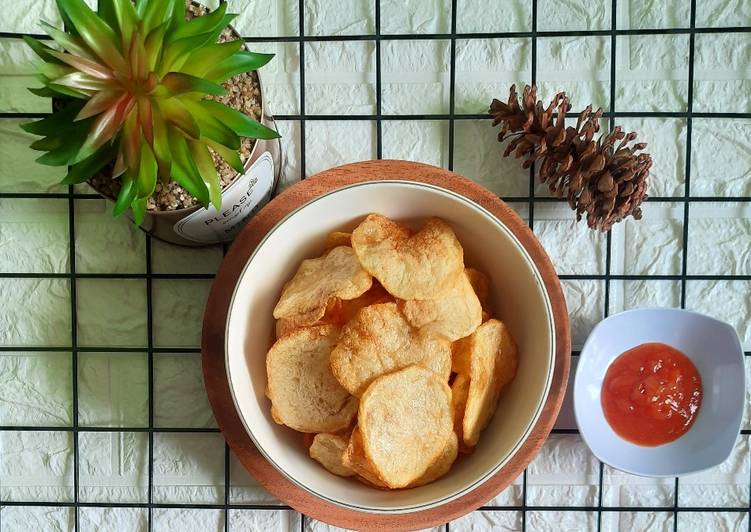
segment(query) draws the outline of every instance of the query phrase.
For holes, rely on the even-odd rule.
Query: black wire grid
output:
[[[300,122],[300,174],[305,177],[305,124],[307,120],[375,120],[377,136],[376,152],[379,159],[382,155],[382,121],[387,120],[443,120],[448,122],[448,170],[454,167],[455,120],[489,119],[487,115],[455,113],[456,57],[456,39],[474,39],[522,37],[531,39],[531,83],[537,82],[537,37],[610,36],[610,81],[609,108],[604,114],[612,126],[619,117],[683,118],[687,124],[684,192],[682,196],[649,197],[648,202],[680,202],[684,206],[681,273],[677,275],[623,275],[611,273],[611,234],[607,233],[606,244],[605,273],[600,275],[560,275],[563,280],[604,280],[604,316],[609,312],[610,280],[672,280],[681,282],[680,306],[686,306],[686,282],[693,280],[730,280],[751,281],[751,275],[687,275],[687,246],[690,208],[693,203],[729,202],[751,202],[750,196],[730,197],[690,196],[692,121],[694,117],[707,118],[750,119],[751,113],[694,113],[693,106],[695,35],[702,33],[751,33],[751,27],[696,28],[696,0],[690,0],[690,27],[673,29],[616,29],[617,0],[611,0],[611,29],[595,31],[537,31],[538,1],[532,0],[532,26],[529,32],[457,33],[457,0],[451,0],[450,33],[381,35],[380,0],[375,0],[375,35],[309,36],[304,35],[304,0],[299,0],[299,37],[248,37],[247,42],[298,43],[300,64],[300,115],[276,115],[277,120]],[[220,504],[175,504],[155,503],[153,495],[153,453],[155,433],[219,433],[217,428],[163,428],[154,426],[154,355],[161,353],[200,353],[200,348],[162,348],[154,346],[152,290],[153,279],[211,279],[214,275],[198,274],[158,274],[152,272],[152,240],[146,235],[145,274],[96,274],[76,272],[75,199],[100,199],[96,194],[76,192],[71,185],[66,193],[0,193],[0,198],[56,198],[68,200],[70,273],[0,273],[0,278],[62,278],[70,281],[71,345],[50,347],[0,346],[0,351],[55,352],[72,353],[73,426],[0,426],[1,431],[52,431],[73,432],[73,502],[31,501],[0,501],[0,506],[73,507],[73,530],[79,530],[79,508],[146,508],[149,531],[153,525],[153,509],[181,508],[222,510],[225,531],[230,531],[230,510],[252,510],[265,511],[291,509],[287,506],[271,504],[230,504],[230,454],[226,443],[224,455],[224,502]],[[144,353],[144,348],[95,348],[78,346],[76,280],[91,278],[146,279],[147,300],[148,427],[79,427],[78,396],[78,353]],[[616,45],[618,35],[663,35],[684,34],[689,36],[688,103],[686,112],[620,112],[616,110]],[[305,108],[305,43],[316,41],[373,41],[375,45],[375,75],[376,115],[307,115]],[[381,42],[389,40],[418,40],[443,39],[450,42],[449,114],[383,115],[381,97]],[[83,502],[79,500],[79,434],[88,432],[123,433],[127,432],[148,433],[148,503]],[[672,528],[678,531],[678,514],[682,512],[720,512],[749,513],[751,506],[729,507],[686,507],[678,505],[679,479],[674,480],[674,505],[649,507],[603,506],[603,466],[599,463],[597,504],[592,506],[536,506],[527,504],[527,472],[522,476],[521,505],[482,507],[483,511],[520,513],[522,530],[530,529],[527,513],[534,511],[580,511],[596,513],[597,531],[601,529],[603,512],[672,512]],[[528,196],[502,198],[508,201],[528,204],[528,225],[534,229],[534,202],[561,202],[557,198],[535,197],[536,178],[530,169]],[[0,118],[37,118],[47,113],[0,113]],[[20,39],[24,34],[0,32],[0,38]],[[577,429],[554,429],[553,434],[578,434]],[[303,517],[300,527],[305,531],[307,518]],[[751,430],[743,429],[743,435],[751,434]]]

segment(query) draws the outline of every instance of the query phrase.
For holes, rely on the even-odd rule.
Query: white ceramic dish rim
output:
[[[320,195],[303,204],[286,215],[264,236],[245,263],[233,291],[226,320],[224,345],[225,357],[225,369],[234,406],[246,432],[257,449],[272,466],[291,482],[312,495],[343,508],[370,513],[408,513],[426,510],[454,500],[472,491],[494,475],[513,458],[530,434],[541,415],[550,391],[555,370],[557,342],[555,331],[555,314],[541,274],[528,252],[510,229],[492,213],[478,204],[455,192],[432,184],[407,180],[380,180],[362,182],[344,186]],[[406,507],[390,508],[360,506],[344,502],[317,492],[295,479],[276,463],[259,444],[242,413],[236,397],[229,370],[229,327],[240,281],[259,251],[274,232],[298,212],[321,199],[332,195],[344,190],[361,187],[376,186],[381,184],[396,184],[430,189],[450,197],[481,213],[506,234],[516,247],[534,275],[549,316],[549,326],[550,346],[548,357],[550,363],[544,389],[535,408],[535,412],[527,426],[510,451],[481,477],[469,485],[433,501]]]
[[[648,478],[674,478],[678,476],[706,471],[718,465],[716,464],[680,472],[675,474],[653,474],[627,467],[613,464],[611,460],[607,459],[595,450],[588,439],[588,432],[581,429],[581,424],[579,420],[579,411],[574,400],[574,417],[581,436],[587,446],[597,459],[615,469],[638,476]],[[599,322],[590,333],[582,347],[580,353],[585,353],[590,340],[594,338],[597,330],[604,322],[626,314],[640,313],[645,310],[654,310],[671,311],[676,313],[692,315],[719,323],[733,331],[734,336],[740,357],[741,364],[744,364],[744,352],[736,330],[728,323],[701,313],[683,309],[658,307],[660,308],[631,309],[608,316]],[[578,365],[572,391],[575,398],[581,377]],[[740,412],[737,417],[737,433],[740,434],[744,412]],[[745,372],[743,375],[745,391]],[[720,463],[725,460],[727,456],[723,459]]]

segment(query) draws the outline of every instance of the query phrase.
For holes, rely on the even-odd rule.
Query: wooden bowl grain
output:
[[[228,444],[243,465],[260,484],[282,502],[315,519],[341,527],[358,530],[409,530],[433,527],[457,518],[478,508],[494,497],[517,478],[538,452],[552,429],[565,394],[570,365],[570,337],[568,315],[559,280],[547,255],[533,233],[515,212],[496,196],[473,181],[447,170],[423,164],[403,161],[368,161],[341,166],[319,173],[287,189],[254,216],[237,238],[224,259],[213,284],[204,314],[202,345],[202,355],[205,386],[216,419]],[[506,465],[471,492],[437,507],[408,513],[368,513],[344,508],[319,498],[292,483],[266,460],[253,444],[235,409],[228,382],[225,364],[225,330],[232,295],[242,270],[256,247],[270,230],[289,213],[317,196],[353,183],[406,178],[438,186],[465,196],[489,211],[505,224],[526,249],[539,271],[552,305],[556,342],[554,370],[551,387],[540,416],[526,440]]]

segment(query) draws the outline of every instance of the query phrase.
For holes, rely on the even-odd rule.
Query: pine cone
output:
[[[605,232],[628,215],[641,219],[640,203],[646,198],[647,180],[652,161],[648,153],[635,153],[647,147],[645,143],[628,144],[636,138],[636,133],[625,134],[620,127],[615,127],[613,131],[594,139],[599,130],[599,120],[602,116],[602,109],[593,112],[590,105],[579,115],[575,127],[565,125],[566,114],[572,107],[565,92],[557,93],[546,109],[537,98],[536,87],[525,86],[520,105],[516,91],[512,85],[507,104],[494,99],[490,106],[494,126],[501,124],[498,142],[511,139],[504,152],[503,157],[513,154],[517,158],[524,158],[523,167],[528,168],[537,161],[539,180],[548,184],[550,191],[560,198],[566,195],[570,207],[576,211],[577,222],[586,213],[588,227]]]

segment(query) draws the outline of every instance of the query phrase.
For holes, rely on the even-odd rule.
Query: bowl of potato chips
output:
[[[535,261],[510,229],[486,209],[457,193],[431,184],[406,181],[378,181],[353,184],[321,195],[290,213],[265,236],[245,264],[232,296],[226,325],[225,366],[234,406],[254,444],[268,462],[299,488],[341,508],[374,513],[407,513],[433,508],[469,493],[498,472],[524,444],[541,414],[551,387],[555,365],[556,335],[551,300]]]

